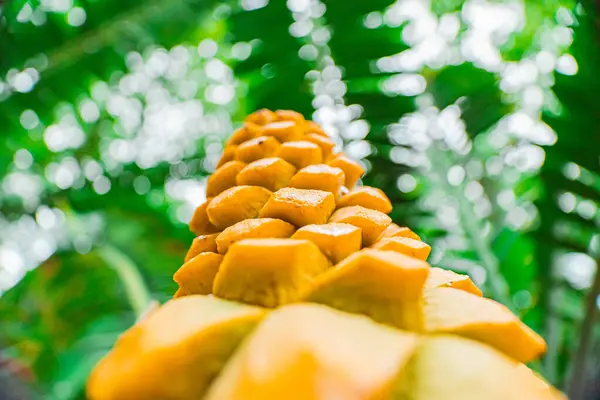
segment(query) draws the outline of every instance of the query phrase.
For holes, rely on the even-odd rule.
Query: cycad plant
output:
[[[127,2],[7,2],[2,10],[0,119],[4,132],[0,154],[2,228],[0,250],[4,357],[33,370],[32,387],[57,398],[79,398],[91,367],[152,302],[168,300],[177,285],[170,279],[190,239],[186,226],[196,206],[203,203],[207,177],[216,167],[225,140],[250,112],[260,108],[293,109],[320,123],[335,143],[367,171],[362,183],[383,189],[394,205],[393,222],[410,226],[433,247],[430,264],[470,275],[488,296],[505,304],[548,342],[547,356],[532,367],[577,399],[593,377],[599,338],[594,320],[598,287],[593,285],[598,255],[598,143],[595,128],[597,29],[594,4],[570,2],[400,1],[245,1],[158,1],[142,5]]]

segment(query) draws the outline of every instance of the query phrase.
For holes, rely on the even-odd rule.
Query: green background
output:
[[[363,163],[368,172],[362,182],[384,189],[394,204],[393,219],[414,229],[433,247],[430,263],[471,275],[487,295],[507,305],[548,341],[548,354],[532,367],[575,399],[598,399],[600,328],[596,322],[600,277],[596,273],[600,251],[600,110],[598,70],[600,54],[597,2],[549,1],[294,0],[284,1],[159,0],[144,2],[113,0],[14,0],[3,3],[0,38],[0,389],[18,398],[81,399],[87,375],[96,361],[152,302],[168,300],[177,286],[171,279],[193,237],[186,227],[194,207],[203,202],[205,178],[214,170],[223,142],[247,114],[258,108],[293,109],[322,124],[348,154]]]

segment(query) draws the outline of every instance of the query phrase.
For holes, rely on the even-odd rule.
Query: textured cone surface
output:
[[[219,253],[224,254],[228,251],[229,247],[236,242],[244,239],[255,238],[288,238],[296,231],[294,226],[284,221],[270,218],[258,218],[241,221],[227,228],[216,237],[216,245]]]
[[[365,186],[361,188],[355,189],[349,193],[339,198],[337,203],[339,208],[351,206],[361,206],[367,208],[376,210],[387,214],[392,211],[392,204],[383,191],[379,189]]]
[[[442,269],[433,266],[429,271],[428,277],[424,287],[425,290],[436,288],[446,287],[458,289],[465,291],[478,296],[482,296],[482,292],[472,281],[467,275],[458,274],[452,271]]]
[[[381,250],[390,250],[399,252],[426,261],[431,251],[431,247],[422,241],[404,237],[390,237],[379,240],[373,247],[373,248]]]
[[[223,259],[222,255],[210,252],[202,252],[185,263],[174,275],[174,280],[179,286],[182,291],[188,294],[211,294],[214,280]]]
[[[317,245],[323,254],[325,254],[332,262],[336,264],[348,256],[360,250],[361,246],[361,229],[349,224],[333,223],[319,225],[307,225],[297,230],[291,238],[300,239],[306,239],[311,241]]]
[[[315,279],[332,265],[315,244],[307,240],[285,239],[246,239],[232,245],[225,257],[214,282],[213,290],[215,295],[224,298],[272,308],[279,305],[299,300],[301,293],[311,287]]]
[[[422,290],[429,271],[429,265],[425,262],[396,252],[365,249],[352,255],[318,278],[304,296],[304,300],[328,305],[345,311],[366,314],[378,322],[387,323],[403,329],[419,330],[421,323],[421,300]]]
[[[276,191],[287,186],[296,172],[296,168],[281,158],[275,157],[270,158],[266,158],[255,161],[247,165],[239,172],[235,178],[238,185],[261,186],[272,191]]]
[[[298,304],[285,307],[273,312],[261,326],[253,332],[236,355],[228,364],[207,396],[208,400],[241,399],[275,399],[298,400],[329,399],[386,399],[390,391],[393,380],[412,353],[419,340],[417,335],[398,331],[376,325],[364,317],[348,315],[323,306],[308,304]]]
[[[356,226],[362,230],[362,242],[364,247],[369,246],[377,241],[377,239],[385,229],[391,222],[391,218],[387,215],[379,211],[360,206],[350,206],[338,209],[330,218],[330,222],[347,223]]]
[[[173,299],[128,330],[95,369],[87,386],[90,400],[171,400],[196,399],[225,400],[398,399],[402,400],[491,399],[563,399],[562,395],[521,364],[537,358],[545,349],[544,341],[501,304],[485,298],[468,276],[431,266],[425,261],[431,249],[413,230],[391,222],[391,202],[380,189],[361,186],[362,165],[335,150],[335,143],[317,124],[292,111],[258,110],[229,139],[214,173],[207,182],[207,201],[198,207],[190,223],[190,230],[197,235],[174,278],[179,287]]]
[[[167,303],[122,335],[110,355],[102,360],[92,374],[88,386],[88,396],[93,399],[196,399],[201,397],[241,340],[264,315],[264,311],[257,307],[246,306],[203,296],[187,296]]]
[[[216,240],[220,233],[213,233],[215,234],[201,235],[194,239],[191,246],[186,255],[184,261],[186,262],[190,260],[200,253],[206,252],[210,252],[217,253],[217,245]]]
[[[439,288],[428,291],[424,297],[424,330],[428,332],[437,333],[441,332],[458,334],[488,343],[516,359],[523,362],[529,362],[540,356],[547,349],[544,340],[524,324],[504,306],[494,301],[450,288]]]
[[[483,400],[530,400],[563,399],[565,398],[534,375],[531,370],[491,348],[476,342],[452,336],[431,336],[423,339],[397,378],[395,390],[391,398],[397,400]]]

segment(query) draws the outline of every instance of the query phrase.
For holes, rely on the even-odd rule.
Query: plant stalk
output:
[[[458,187],[450,185],[443,172],[448,170],[452,165],[448,157],[447,152],[441,151],[433,145],[430,149],[436,153],[431,155],[430,159],[435,161],[434,166],[439,179],[446,187],[448,192],[457,200],[461,217],[460,222],[480,261],[487,274],[488,282],[492,297],[509,308],[513,312],[517,312],[511,299],[509,287],[500,270],[498,261],[485,237],[479,224],[479,218],[474,214],[472,204],[465,198],[463,185]]]
[[[584,391],[587,376],[588,358],[591,349],[593,338],[593,331],[598,312],[598,307],[597,300],[600,294],[600,256],[596,261],[596,268],[594,280],[586,298],[586,312],[580,329],[578,346],[571,363],[572,367],[571,377],[568,386],[568,395],[571,400],[583,400],[585,395]]]
[[[152,297],[138,268],[134,261],[117,248],[111,245],[103,245],[97,249],[99,256],[112,268],[113,268],[119,277],[125,289],[130,305],[138,317],[142,316],[152,303]]]

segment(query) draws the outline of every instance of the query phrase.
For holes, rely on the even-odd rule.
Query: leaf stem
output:
[[[593,283],[587,295],[586,302],[586,312],[580,329],[578,345],[577,349],[572,358],[572,369],[570,381],[568,385],[568,392],[570,400],[582,400],[584,397],[584,386],[587,376],[588,357],[592,345],[593,331],[598,311],[597,299],[600,294],[600,256],[596,261],[596,269]]]
[[[452,186],[448,182],[442,171],[446,171],[452,166],[448,156],[448,151],[441,150],[435,146],[430,147],[435,153],[429,159],[436,161],[432,164],[437,165],[437,174],[439,179],[446,187],[446,191],[455,198],[458,203],[460,216],[460,222],[467,237],[470,241],[481,263],[487,274],[491,296],[514,312],[516,311],[511,299],[509,287],[500,270],[498,260],[490,248],[491,247],[486,238],[479,224],[480,219],[473,211],[473,206],[465,197],[459,189],[459,186]]]
[[[138,317],[142,315],[148,308],[152,301],[152,297],[140,272],[138,267],[133,260],[117,248],[111,245],[106,244],[96,249],[99,255],[109,266],[115,270],[123,285],[131,306]]]
[[[543,361],[543,366],[544,376],[553,384],[557,384],[558,380],[558,370],[559,354],[561,343],[562,321],[558,316],[554,315],[553,311],[558,309],[558,306],[563,299],[563,293],[564,289],[553,284],[548,290],[549,295],[544,309],[547,314],[544,328],[545,330],[545,338],[547,345],[547,349]]]

